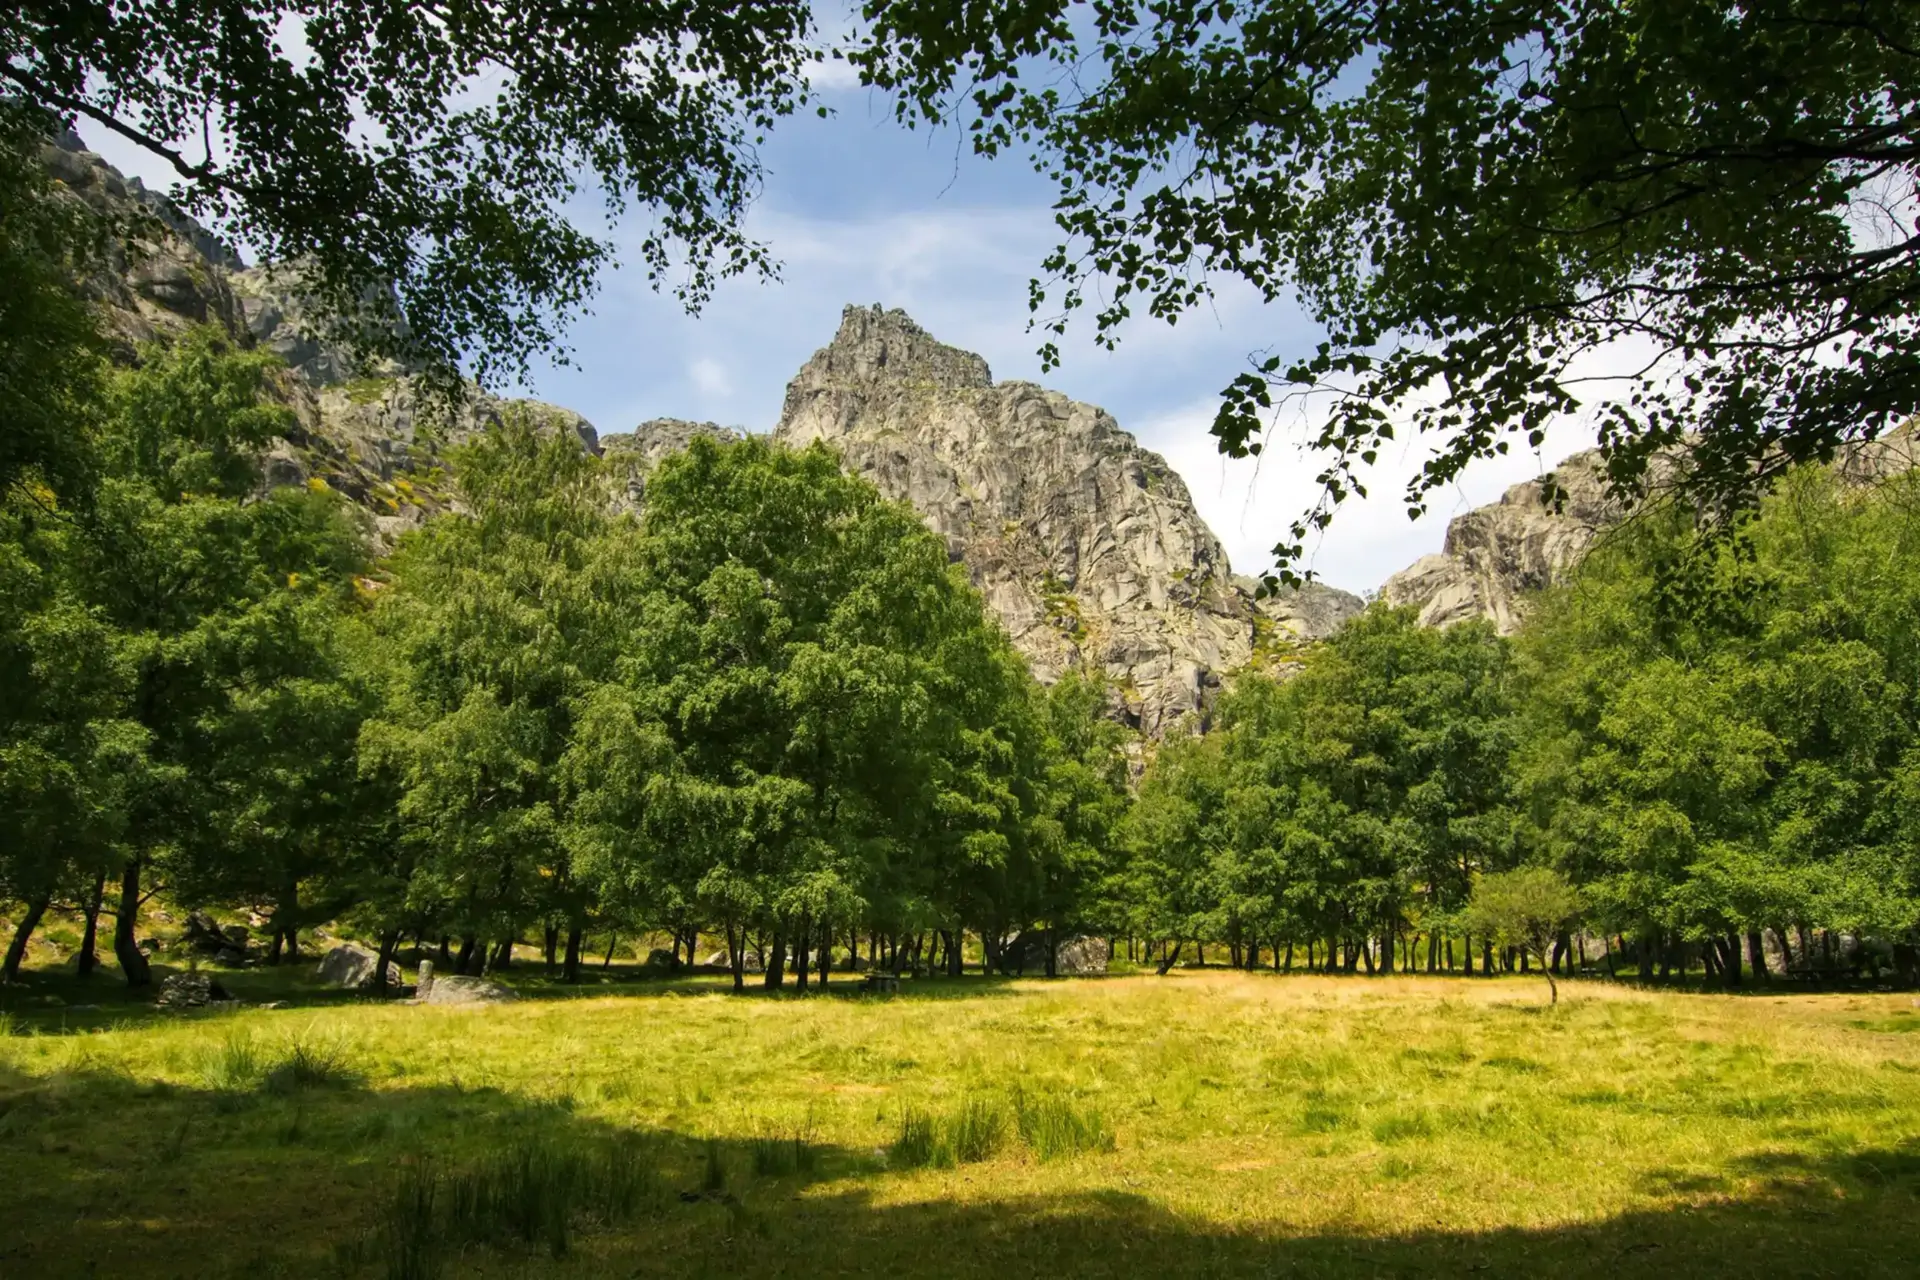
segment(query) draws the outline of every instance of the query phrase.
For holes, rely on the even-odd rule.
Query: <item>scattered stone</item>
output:
[[[863,980],[863,992],[893,994],[899,991],[899,978],[887,973],[869,973]]]
[[[419,962],[415,998],[425,1000],[429,997],[435,982],[434,963],[429,959],[424,959]]]
[[[162,1008],[201,1008],[217,1002],[224,1003],[233,1002],[233,997],[217,982],[204,973],[196,971],[169,975],[162,980],[156,1002]]]
[[[264,1010],[281,1010],[289,1007],[289,1003],[284,1000],[275,1000],[263,1003],[258,1007]]]
[[[195,910],[188,913],[185,925],[184,939],[189,947],[195,950],[210,954],[223,950],[230,945],[220,926],[208,912]]]
[[[372,987],[378,970],[378,953],[353,944],[342,944],[330,949],[316,971],[321,980],[335,986],[354,989],[366,989]],[[389,961],[387,968],[387,985],[396,990],[404,980],[398,964]]]
[[[650,974],[663,974],[677,972],[681,967],[676,955],[672,952],[655,947],[648,954],[642,966],[643,970]]]
[[[520,997],[510,989],[483,978],[455,975],[435,976],[432,982],[418,1002],[429,1004],[486,1004],[516,1001]]]

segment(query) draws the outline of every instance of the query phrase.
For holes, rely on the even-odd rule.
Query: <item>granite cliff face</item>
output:
[[[127,179],[69,132],[42,150],[48,169],[67,194],[122,231],[103,270],[84,284],[98,305],[109,339],[129,361],[139,346],[206,322],[220,326],[243,343],[273,351],[289,366],[274,388],[296,417],[296,428],[272,447],[264,461],[263,480],[268,487],[317,483],[339,490],[370,513],[376,541],[384,547],[451,501],[443,452],[512,412],[527,412],[549,427],[576,435],[585,449],[599,451],[593,426],[572,410],[529,400],[501,399],[470,385],[466,398],[451,410],[427,404],[409,370],[392,364],[363,368],[310,331],[295,276],[281,267],[248,268],[238,253],[133,179]]]
[[[1226,675],[1281,653],[1289,642],[1325,636],[1362,606],[1357,597],[1317,585],[1256,603],[1250,581],[1234,578],[1221,544],[1197,514],[1182,479],[1157,455],[1142,448],[1104,411],[1028,382],[995,382],[981,357],[937,342],[901,311],[848,307],[837,335],[790,382],[775,439],[799,447],[819,440],[839,450],[848,469],[872,479],[887,496],[911,503],[946,541],[1043,680],[1080,666],[1105,671],[1127,718],[1149,733],[1162,731],[1183,713],[1201,708]]]
[[[1387,579],[1379,593],[1389,604],[1417,606],[1422,625],[1444,627],[1467,619],[1486,618],[1503,634],[1513,634],[1522,624],[1530,597],[1570,572],[1598,537],[1627,518],[1630,509],[1608,490],[1600,453],[1587,450],[1564,459],[1552,473],[1565,498],[1557,511],[1542,504],[1543,480],[1526,481],[1509,488],[1499,502],[1467,512],[1449,523],[1442,552],[1426,556]],[[1832,463],[1836,475],[1848,485],[1867,485],[1920,465],[1920,438],[1913,423],[1878,440],[1848,445]],[[1648,480],[1649,493],[1671,486],[1674,476],[1671,459],[1655,458]]]
[[[1026,382],[995,383],[982,358],[936,342],[901,312],[849,307],[837,336],[792,381],[775,437],[796,447],[824,440],[887,495],[914,504],[970,573],[1042,680],[1081,666],[1108,674],[1118,715],[1150,733],[1162,732],[1185,712],[1199,710],[1232,672],[1280,660],[1293,642],[1325,636],[1362,606],[1357,597],[1318,585],[1257,601],[1250,580],[1233,577],[1223,548],[1198,515],[1180,477],[1099,409]],[[430,405],[410,370],[393,365],[361,366],[311,331],[293,271],[247,267],[238,254],[68,137],[47,148],[47,164],[71,195],[118,222],[143,228],[127,254],[89,284],[126,359],[141,344],[200,323],[220,324],[243,343],[273,351],[289,366],[276,387],[298,424],[265,458],[265,485],[325,484],[367,509],[382,547],[453,503],[444,450],[512,413],[527,413],[615,464],[617,507],[638,510],[652,468],[700,434],[731,440],[739,433],[710,424],[659,418],[603,439],[583,417],[559,406],[493,397],[475,387],[451,412]]]
[[[1426,556],[1387,579],[1379,593],[1389,604],[1418,606],[1421,624],[1441,627],[1472,618],[1489,618],[1503,635],[1519,629],[1527,596],[1548,586],[1577,562],[1598,534],[1625,517],[1625,507],[1607,491],[1598,452],[1590,451],[1568,457],[1553,473],[1566,498],[1558,512],[1542,504],[1543,481],[1530,480],[1510,487],[1499,502],[1469,511],[1449,523],[1442,552]]]

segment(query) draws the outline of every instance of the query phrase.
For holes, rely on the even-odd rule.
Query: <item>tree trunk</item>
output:
[[[1543,963],[1542,971],[1548,981],[1550,989],[1550,1005],[1557,1005],[1557,985],[1551,965]]]
[[[135,988],[151,985],[151,969],[148,959],[137,945],[137,917],[140,904],[140,861],[136,858],[129,860],[123,872],[119,905],[115,927],[114,950],[128,986]]]
[[[945,943],[947,954],[947,962],[950,976],[957,978],[964,976],[964,929],[959,928],[945,932]]]
[[[1285,967],[1285,972],[1291,973],[1293,963],[1294,945],[1290,939],[1286,944]],[[1276,968],[1280,968],[1279,961],[1279,957],[1276,950]]]
[[[1044,933],[1044,941],[1046,949],[1045,968],[1045,976],[1050,979],[1057,977],[1057,935],[1054,926],[1049,924]]]
[[[1184,945],[1184,941],[1181,941],[1163,954],[1157,970],[1159,976],[1165,976],[1177,960]]]
[[[603,971],[609,969],[618,944],[618,936],[616,932],[610,934],[609,944],[604,957],[602,967]]]
[[[555,966],[558,958],[559,936],[559,928],[557,924],[546,924],[543,929],[543,959],[549,975]]]
[[[820,928],[820,939],[817,958],[818,966],[818,984],[824,992],[829,985],[832,953],[832,936],[830,927],[823,921]]]
[[[763,985],[769,989],[778,989],[783,985],[785,974],[786,940],[782,930],[775,928],[764,966]]]
[[[441,935],[439,943],[437,962],[442,965],[448,965],[452,962],[451,939],[449,935]]]
[[[399,930],[390,930],[381,935],[377,962],[371,990],[377,995],[382,996],[389,995],[388,968],[399,945],[401,934]]]
[[[583,925],[576,920],[570,926],[567,934],[563,965],[563,980],[569,984],[578,984],[580,980],[581,955],[583,942]]]
[[[104,898],[105,878],[104,873],[97,878],[85,910],[83,937],[77,961],[77,975],[82,978],[89,978],[98,965],[97,943],[98,921]]]
[[[736,994],[744,993],[744,961],[746,946],[745,926],[736,927],[729,925],[726,931],[733,990]]]
[[[37,927],[50,901],[50,895],[43,895],[27,904],[27,911],[17,926],[0,968],[0,986],[16,982],[30,937]]]
[[[811,978],[812,960],[812,931],[811,920],[803,914],[801,926],[794,953],[794,962],[796,989],[802,992],[808,990]]]
[[[469,934],[462,937],[461,946],[455,966],[456,972],[462,975],[471,975],[471,967],[478,945],[477,935]]]
[[[1765,955],[1763,934],[1759,929],[1751,929],[1747,932],[1746,940],[1750,964],[1755,982],[1761,985],[1768,983],[1770,976]]]
[[[266,962],[275,967],[281,963],[285,937],[285,930],[276,924],[272,931],[272,941]]]

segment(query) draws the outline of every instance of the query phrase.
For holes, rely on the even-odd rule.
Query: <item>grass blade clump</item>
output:
[[[947,1139],[955,1164],[975,1163],[989,1159],[1003,1146],[1008,1126],[1005,1109],[996,1100],[976,1095],[967,1098],[948,1120]]]
[[[474,1246],[537,1246],[557,1260],[569,1254],[576,1231],[584,1227],[611,1227],[659,1208],[667,1199],[652,1149],[634,1141],[599,1144],[581,1150],[538,1140],[514,1145],[463,1168],[441,1173],[414,1165],[402,1169],[378,1228],[342,1256],[352,1265],[378,1258],[389,1280],[436,1280],[452,1252]]]
[[[218,1091],[242,1091],[251,1089],[260,1082],[266,1068],[260,1047],[250,1032],[234,1029],[207,1055],[201,1066],[201,1077],[209,1088]]]
[[[345,1087],[358,1082],[360,1076],[349,1065],[345,1048],[338,1041],[325,1041],[304,1037],[297,1037],[287,1043],[260,1078],[267,1092],[285,1094],[320,1088]]]
[[[1032,1095],[1017,1089],[1014,1095],[1015,1122],[1021,1141],[1042,1162],[1093,1152],[1108,1152],[1115,1148],[1115,1135],[1097,1110],[1079,1107],[1071,1098],[1058,1095]]]
[[[1009,1125],[1005,1108],[997,1099],[977,1094],[964,1098],[957,1108],[939,1119],[912,1107],[903,1112],[899,1132],[889,1151],[890,1164],[900,1168],[945,1167],[988,1160],[1003,1147]]]
[[[936,1123],[932,1115],[911,1106],[902,1113],[898,1133],[888,1152],[890,1165],[901,1168],[921,1168],[935,1164],[938,1137]]]
[[[790,1129],[766,1127],[750,1141],[750,1149],[753,1171],[757,1177],[775,1177],[813,1171],[818,1165],[819,1151],[812,1141],[814,1133],[813,1121]]]

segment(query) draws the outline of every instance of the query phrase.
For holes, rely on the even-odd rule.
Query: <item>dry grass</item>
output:
[[[639,1138],[672,1202],[659,1212],[578,1232],[564,1261],[506,1246],[471,1247],[442,1259],[447,1274],[711,1274],[1142,1275],[1532,1273],[1601,1274],[1648,1264],[1712,1274],[1907,1274],[1920,1182],[1920,1009],[1909,995],[1716,996],[1573,984],[1553,1010],[1540,983],[1521,980],[1333,979],[1212,973],[1070,982],[943,983],[897,998],[738,999],[698,983],[632,988],[644,993],[465,1010],[363,1005],[141,1020],[85,1034],[20,1033],[0,1041],[0,1156],[7,1170],[0,1275],[401,1274],[359,1245],[425,1167],[455,1177],[527,1142],[595,1152]],[[943,1123],[987,1108],[1006,1118],[1001,1139],[961,1160],[889,1160],[910,1114]],[[319,1053],[330,1063],[325,1087],[271,1088],[274,1067]]]

